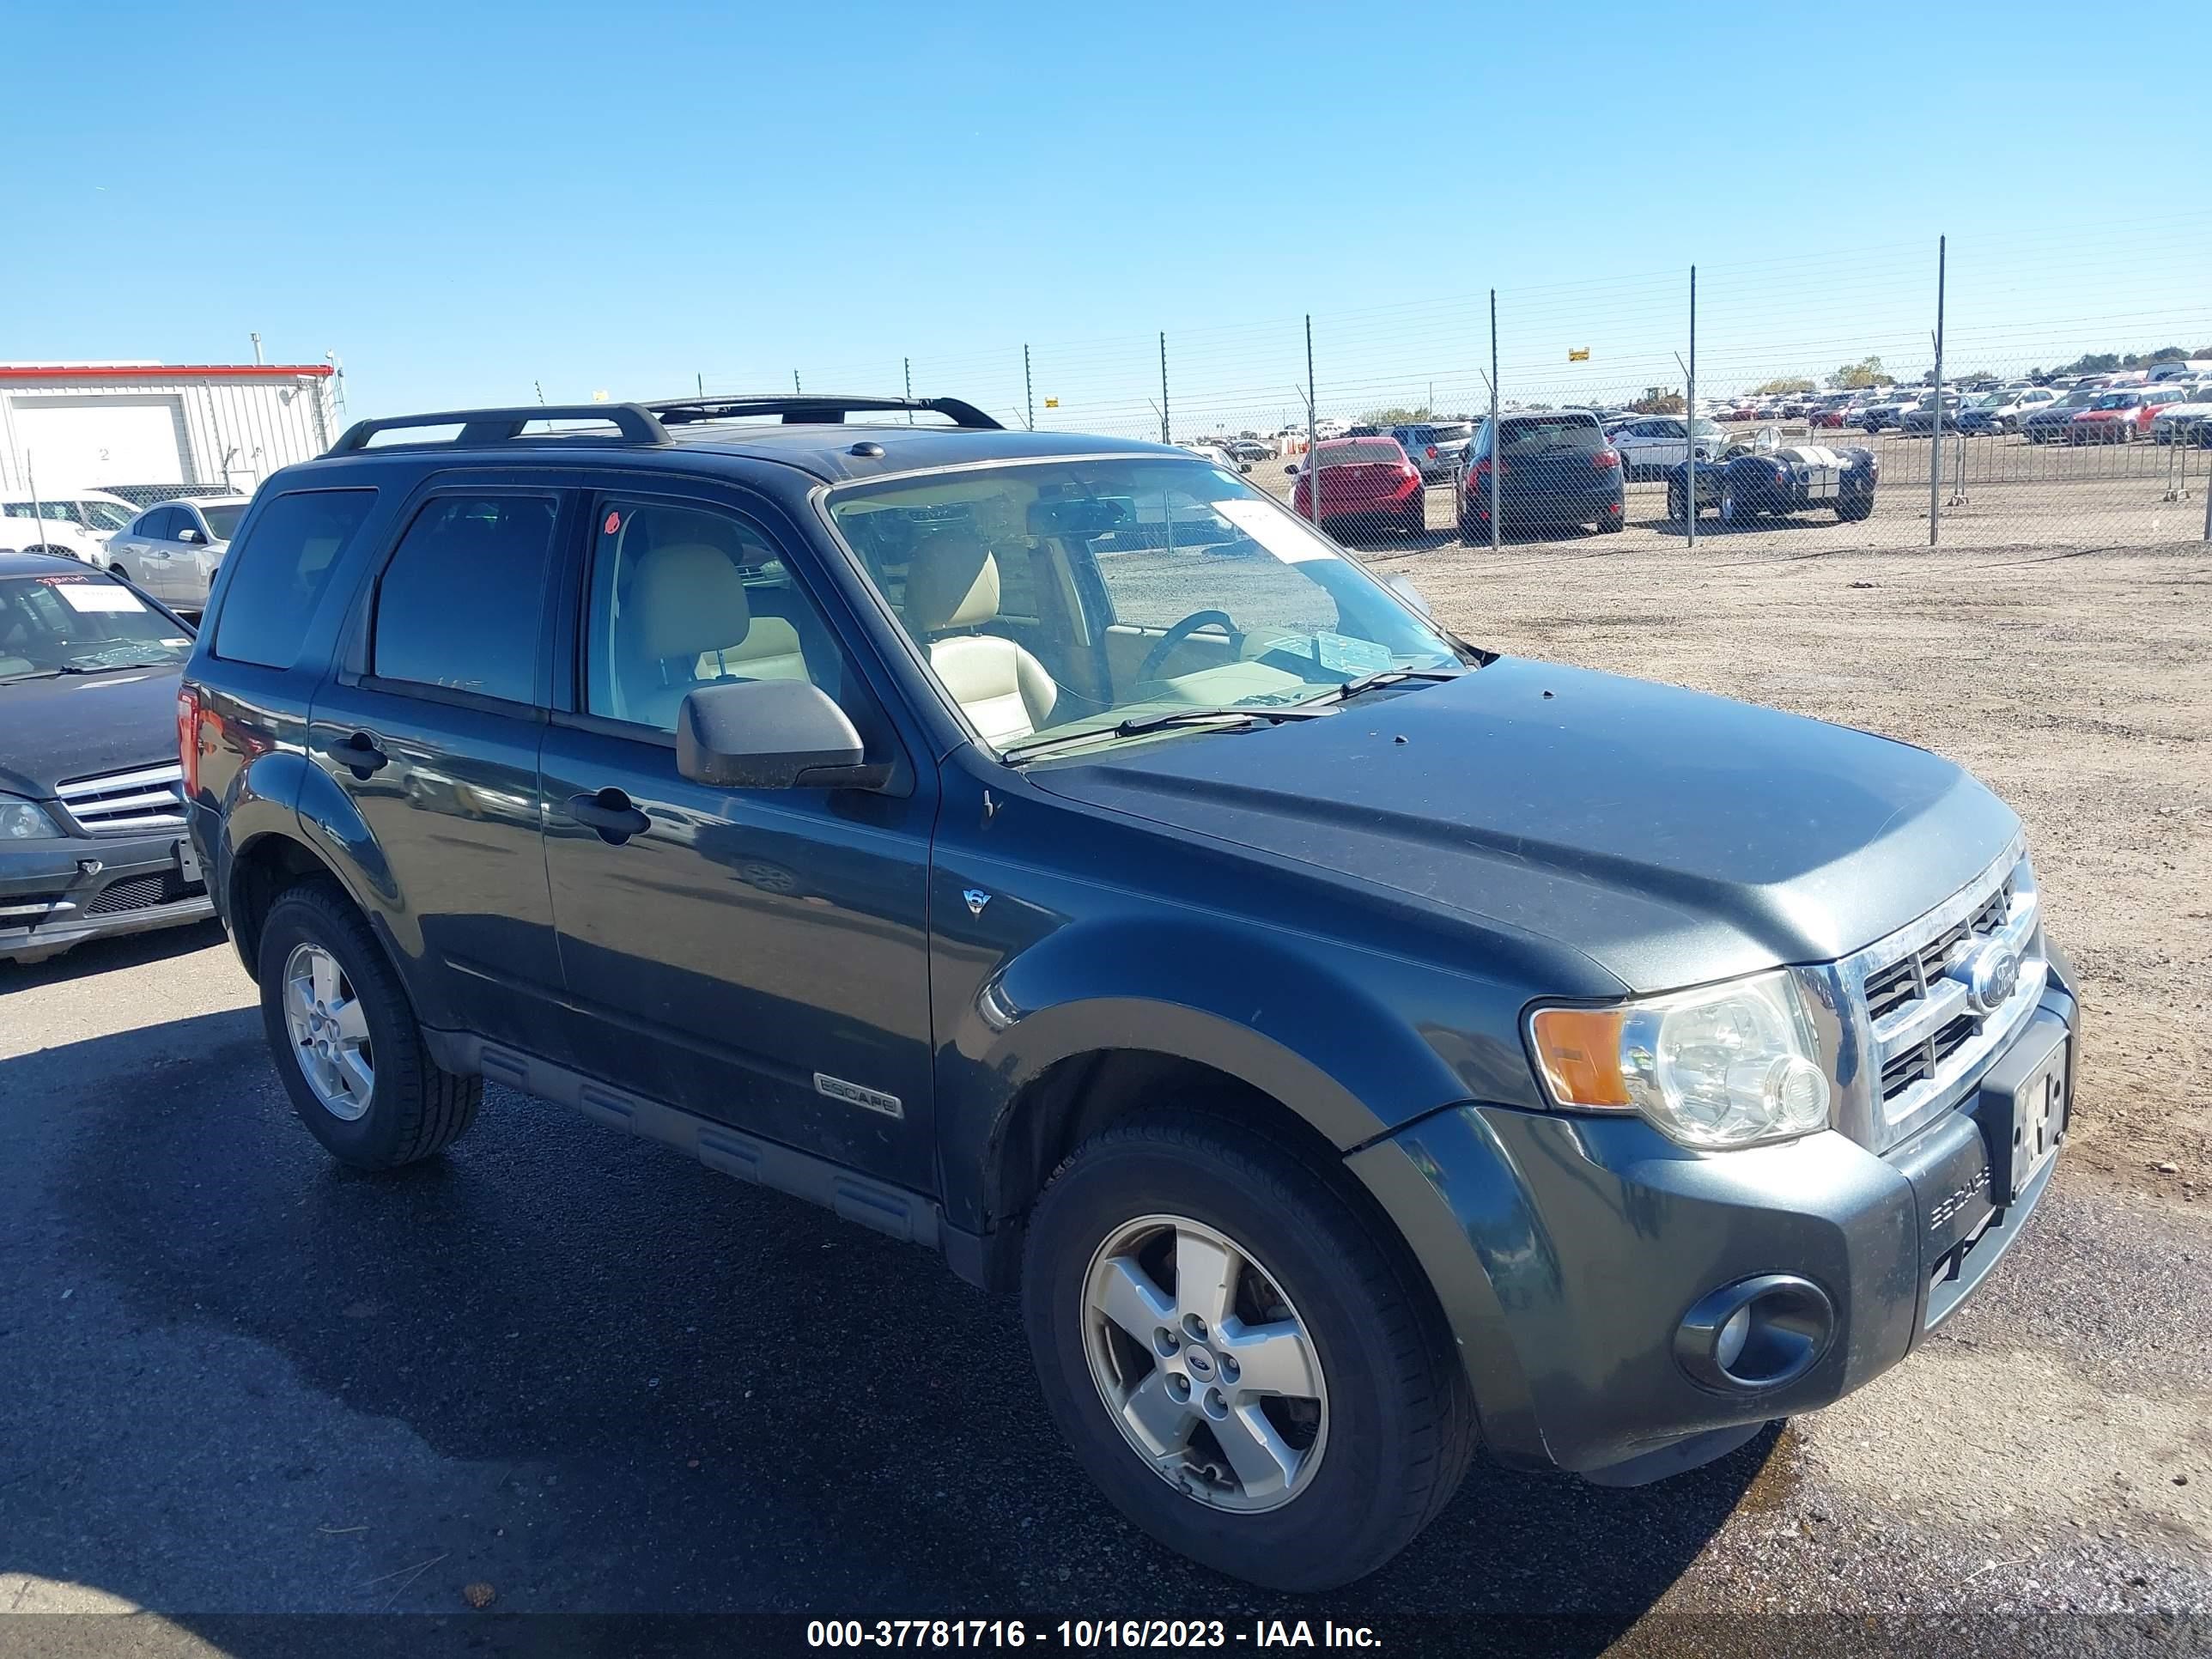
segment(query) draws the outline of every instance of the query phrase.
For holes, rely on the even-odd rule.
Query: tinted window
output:
[[[137,533],[149,538],[165,539],[173,536],[177,511],[173,507],[164,506],[155,509],[140,520]]]
[[[556,502],[547,496],[460,495],[433,498],[411,523],[379,581],[374,625],[371,672],[379,678],[437,687],[517,702],[534,702],[544,598],[550,586]]]
[[[845,681],[843,655],[821,612],[794,580],[778,547],[762,528],[737,515],[609,495],[599,498],[592,511],[597,530],[586,647],[586,710],[605,717],[672,732],[684,697],[698,686],[768,678],[807,680],[839,700]]]
[[[1559,451],[1580,451],[1594,453],[1604,447],[1603,434],[1595,422],[1585,417],[1508,419],[1503,425],[1504,451],[1509,456],[1537,454]],[[1673,435],[1680,435],[1677,428]]]
[[[224,562],[232,568],[216,627],[213,654],[218,658],[283,668],[294,665],[313,611],[341,556],[359,530],[375,498],[374,489],[292,492],[269,501],[252,526],[252,533],[231,550]]]
[[[209,531],[216,539],[228,541],[234,534],[238,522],[245,510],[245,503],[210,505],[201,509],[201,514]]]
[[[1360,465],[1397,465],[1405,461],[1405,453],[1395,440],[1377,438],[1321,445],[1316,452],[1317,466],[1324,470],[1334,466]],[[1326,514],[1328,502],[1325,496],[1322,507]]]

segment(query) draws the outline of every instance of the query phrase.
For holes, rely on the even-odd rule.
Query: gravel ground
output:
[[[1487,550],[1389,545],[1373,562],[1413,575],[1456,630],[1501,648],[1681,681],[1928,743],[1977,769],[2027,818],[2052,921],[2088,981],[2078,1132],[2041,1214],[1977,1298],[1897,1371],[1690,1477],[1628,1492],[1478,1468],[1441,1521],[1385,1571],[1340,1594],[1292,1601],[1224,1583],[1133,1534],[1082,1484],[1037,1400],[1013,1310],[963,1287],[933,1260],[564,1113],[493,1089],[478,1128],[447,1157],[388,1179],[337,1170],[295,1121],[266,1061],[246,977],[211,928],[94,947],[0,976],[0,1653],[372,1650],[384,1627],[286,1626],[265,1615],[422,1613],[391,1650],[503,1650],[576,1627],[499,1625],[505,1613],[1101,1615],[1395,1620],[1392,1647],[1626,1653],[2206,1651],[2212,1631],[2212,1128],[2202,1091],[2180,1093],[2212,1035],[2204,939],[2212,836],[2202,549],[1867,551],[1811,525],[1680,547],[1626,536]],[[623,1626],[593,1652],[646,1647]],[[489,1613],[468,1611],[469,1585],[494,1590]]]

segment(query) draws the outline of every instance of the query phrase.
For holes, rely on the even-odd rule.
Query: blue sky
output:
[[[1167,330],[1177,428],[1286,416],[1304,365],[1301,316],[1315,313],[1323,404],[1480,398],[1489,287],[1498,287],[1507,386],[1559,398],[1678,380],[1686,267],[1701,265],[1700,379],[1714,387],[1879,351],[1895,366],[1926,362],[1938,231],[1952,238],[1952,366],[2021,368],[2090,349],[2212,343],[2212,200],[2204,185],[2201,84],[2158,88],[2159,66],[2212,60],[2212,9],[2168,5],[1701,6],[1178,6],[384,4],[370,8],[49,3],[13,9],[9,57],[100,76],[60,122],[46,100],[0,99],[9,246],[0,358],[243,359],[257,328],[272,360],[343,359],[352,414],[485,400],[668,395],[694,386],[893,389],[908,356],[918,385],[1020,412],[1022,343],[1035,346],[1040,423],[1140,428],[1158,392],[1158,331]],[[2166,159],[2151,144],[2160,119],[2176,121],[2197,159]]]

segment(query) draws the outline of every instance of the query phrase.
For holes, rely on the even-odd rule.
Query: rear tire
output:
[[[317,880],[289,889],[274,902],[263,925],[257,971],[265,1029],[277,1070],[303,1123],[333,1157],[354,1168],[382,1171],[427,1158],[453,1142],[471,1126],[482,1099],[482,1079],[447,1072],[432,1060],[403,985],[363,918],[333,885]],[[323,1033],[342,1029],[365,1032],[358,1045],[371,1080],[354,1095],[333,1098],[327,1084],[310,1080],[310,1069],[329,1076],[315,1049]],[[338,994],[315,1003],[323,1012],[304,1040],[295,1034],[295,1009],[288,1008],[288,980],[324,958],[336,965]],[[339,1012],[348,1006],[358,1012],[358,1025]]]
[[[1408,1261],[1312,1159],[1236,1124],[1185,1113],[1112,1127],[1080,1146],[1054,1174],[1031,1215],[1021,1290],[1024,1322],[1048,1407],[1091,1479],[1131,1522],[1172,1549],[1224,1573],[1276,1589],[1316,1592],[1355,1580],[1389,1560],[1430,1522],[1457,1488],[1474,1443],[1474,1411],[1463,1370],[1428,1292]],[[1262,1374],[1254,1334],[1265,1330],[1275,1349],[1269,1375],[1292,1380],[1271,1397],[1239,1392]],[[1225,1277],[1234,1288],[1209,1325],[1206,1288]]]

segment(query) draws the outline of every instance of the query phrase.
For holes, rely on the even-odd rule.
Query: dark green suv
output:
[[[383,1170],[435,1153],[467,1129],[489,1078],[941,1252],[963,1277],[1018,1294],[1047,1401],[1095,1481],[1138,1525],[1202,1562],[1273,1586],[1320,1588],[1374,1569],[1448,1501],[1478,1440],[1504,1463],[1633,1484],[1720,1456],[1771,1419],[1829,1402],[1902,1358],[2007,1249],[2048,1182],[2074,1082],[2075,976],[2046,934],[2017,818],[1958,768],[1914,747],[1678,690],[1499,656],[1461,641],[1272,499],[1187,451],[1076,435],[1006,431],[956,400],[781,398],[450,413],[368,423],[261,487],[219,575],[179,705],[191,834],[301,1120],[338,1159]]]

